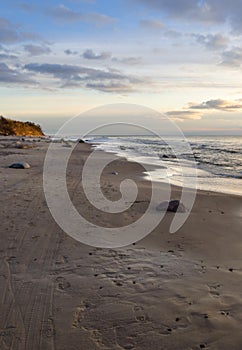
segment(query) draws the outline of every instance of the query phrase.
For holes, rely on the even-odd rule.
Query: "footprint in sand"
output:
[[[2,349],[9,349],[11,348],[15,337],[14,332],[4,329],[5,330],[1,330],[0,335],[0,344],[1,344],[5,347]]]
[[[136,305],[133,307],[133,311],[135,316],[136,321],[141,322],[145,322],[148,318],[147,314],[144,312],[144,308],[141,306]]]
[[[215,284],[213,285],[208,285],[210,295],[213,297],[219,297],[220,295],[220,294],[217,289],[219,289],[221,287],[220,284]]]
[[[74,312],[73,317],[72,326],[76,328],[79,327],[81,327],[82,321],[83,323],[84,315],[86,310],[92,307],[92,304],[87,300],[83,300],[77,307],[75,311]]]
[[[61,290],[65,290],[71,287],[71,284],[63,277],[57,277],[55,281],[57,282],[57,288]]]

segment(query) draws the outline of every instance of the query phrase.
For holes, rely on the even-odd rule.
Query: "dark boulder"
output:
[[[28,163],[24,162],[17,162],[19,163],[14,163],[9,166],[9,168],[18,169],[29,169],[30,167],[30,165]]]
[[[181,200],[172,200],[170,201],[165,201],[159,204],[156,209],[159,211],[162,211],[175,212],[173,213],[177,212],[184,213],[186,212],[186,208],[185,207],[180,201]]]

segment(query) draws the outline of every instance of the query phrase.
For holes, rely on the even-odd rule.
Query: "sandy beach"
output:
[[[0,268],[0,350],[97,350],[101,349],[120,350],[194,350],[199,349],[242,350],[241,324],[242,320],[242,238],[241,234],[242,212],[242,197],[199,190],[192,212],[184,226],[175,234],[169,234],[169,226],[174,214],[168,213],[158,227],[144,239],[127,247],[115,249],[104,249],[91,247],[74,240],[61,230],[52,217],[46,203],[43,188],[43,166],[48,143],[44,140],[37,142],[25,142],[30,148],[16,148],[16,140],[9,138],[0,138],[1,201]],[[140,217],[146,210],[150,194],[150,184],[143,179],[141,166],[121,158],[111,168],[107,167],[102,176],[103,193],[111,200],[119,199],[119,182],[127,176],[137,180],[139,190],[137,200],[128,211],[122,214],[102,214],[88,203],[83,193],[80,174],[84,163],[91,151],[91,145],[78,144],[70,159],[67,174],[68,190],[74,205],[86,218],[100,225],[111,227],[127,224]],[[10,163],[24,161],[31,165],[30,169],[8,169]],[[173,187],[173,198],[179,198],[181,189]],[[59,144],[60,152],[66,148]],[[112,174],[112,169],[118,172],[117,176]],[[100,151],[100,158],[105,153]]]

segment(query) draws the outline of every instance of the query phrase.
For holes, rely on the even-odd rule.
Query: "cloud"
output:
[[[234,101],[229,101],[221,99],[213,99],[215,100],[210,100],[203,102],[200,104],[191,104],[189,108],[192,109],[205,110],[203,109],[214,110],[212,109],[226,111],[231,112],[235,111],[242,110],[242,99],[241,99]]]
[[[3,60],[11,60],[16,59],[19,57],[16,55],[11,53],[11,51],[10,51],[2,45],[0,43],[0,59]]]
[[[159,20],[152,19],[154,20],[152,20],[146,19],[142,20],[140,22],[141,27],[146,28],[144,29],[160,30],[165,28],[165,25]]]
[[[224,51],[222,54],[222,60],[220,64],[223,65],[227,66],[236,67],[240,68],[242,64],[242,47],[234,47],[230,50]]]
[[[20,35],[17,30],[11,23],[11,22],[1,17],[0,18],[0,42],[3,43],[12,43],[20,41]]]
[[[120,93],[127,93],[135,91],[134,87],[129,83],[124,84],[120,83],[109,83],[105,84],[103,83],[99,83],[91,84],[93,83],[89,83],[85,86],[88,88],[95,89],[93,90],[98,90],[103,92]]]
[[[124,92],[138,90],[144,85],[145,81],[143,81],[134,77],[125,75],[118,71],[114,71],[97,69],[74,65],[58,64],[54,64],[44,63],[42,64],[36,63],[25,64],[24,68],[25,70],[33,73],[40,74],[53,77],[59,80],[59,87],[67,87],[90,88],[101,91],[110,92]]]
[[[79,53],[77,51],[69,50],[71,49],[67,49],[63,52],[67,55],[76,55]]]
[[[176,121],[193,120],[201,120],[204,114],[204,110],[210,111],[214,110],[218,110],[228,112],[238,112],[242,110],[242,99],[241,99],[234,101],[230,101],[219,99],[213,99],[215,100],[210,100],[203,102],[199,104],[190,103],[190,105],[180,110],[170,111],[166,112],[166,116],[167,115],[172,119]]]
[[[37,56],[51,53],[51,49],[49,47],[42,45],[37,45],[29,44],[24,46],[24,50],[29,53],[30,56]]]
[[[83,20],[85,22],[89,22],[94,24],[97,25],[103,26],[112,24],[118,21],[117,20],[117,19],[113,17],[107,15],[96,13],[89,13],[84,15]]]
[[[209,24],[224,24],[229,23],[232,28],[234,32],[241,32],[242,28],[242,4],[241,0],[226,1],[216,0],[208,0],[204,1],[198,0],[181,0],[177,1],[165,0],[133,0],[134,3],[142,4],[154,10],[160,11],[167,16],[174,19],[178,19],[184,21],[194,21],[201,22]]]
[[[116,62],[127,65],[132,65],[130,66],[140,64],[142,62],[142,58],[140,57],[127,57],[121,58],[113,57],[112,60],[114,62]]]
[[[152,7],[155,9],[160,10],[168,14],[173,16],[178,15],[183,15],[195,10],[196,10],[197,6],[197,1],[191,0],[181,0],[177,1],[161,0],[136,0],[136,2],[142,3],[148,6],[148,7]]]
[[[90,60],[105,60],[109,58],[111,58],[111,53],[107,52],[102,52],[99,54],[95,53],[92,49],[88,49],[82,54],[83,58]]]
[[[168,29],[170,30],[164,31],[163,35],[166,37],[174,39],[179,38],[181,38],[183,35],[184,34],[180,32],[172,29]]]
[[[197,34],[193,34],[193,35],[198,43],[204,46],[208,49],[212,50],[216,50],[225,49],[227,46],[229,42],[229,39],[221,34],[219,33],[215,34],[209,34],[205,35]]]
[[[11,84],[34,85],[32,84],[36,85],[36,82],[26,74],[23,73],[18,71],[17,69],[10,68],[7,64],[3,63],[0,63],[0,83],[3,83],[8,85]]]
[[[202,118],[202,114],[201,112],[186,110],[181,110],[179,111],[169,111],[164,114],[168,115],[171,118],[175,120],[179,120],[180,121],[189,119],[192,120],[199,120]]]
[[[18,57],[18,56],[6,53],[0,53],[0,59],[3,60],[10,60],[17,59]]]
[[[11,22],[6,19],[2,17],[0,17],[0,43],[7,44],[11,44],[23,41],[30,40],[35,40],[40,37],[38,35],[34,33],[21,31],[22,30],[11,23]]]
[[[61,4],[61,5],[58,6],[50,10],[50,14],[56,19],[63,22],[71,22],[75,21],[82,20],[83,15],[81,13],[77,12],[76,12]]]
[[[113,23],[117,20],[114,18],[103,14],[95,13],[82,13],[78,11],[74,11],[62,4],[56,7],[55,7],[50,10],[48,10],[47,14],[50,14],[52,17],[60,22],[65,23],[69,23],[79,21],[92,23],[98,25],[108,25]]]

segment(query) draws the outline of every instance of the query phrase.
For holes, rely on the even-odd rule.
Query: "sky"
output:
[[[114,0],[74,0],[30,1],[0,0],[0,114],[6,117],[39,122],[47,132],[56,132],[63,122],[74,116],[99,106],[118,103],[136,104],[151,108],[166,115],[180,127],[185,134],[242,134],[242,0],[236,0]],[[149,126],[157,127],[152,117]],[[121,121],[113,114],[113,121]]]

